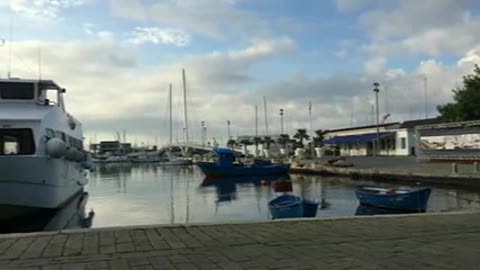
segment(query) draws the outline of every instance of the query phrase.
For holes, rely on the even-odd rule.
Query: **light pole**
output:
[[[284,110],[282,109],[280,109],[281,127],[281,134],[284,134],[284,127],[283,122]]]
[[[202,136],[201,137],[202,141],[202,145],[203,149],[205,147],[205,143],[206,133],[205,121],[201,121]]]
[[[230,127],[231,123],[230,120],[227,120],[227,128],[228,136],[228,140],[231,140],[231,134]]]
[[[375,155],[376,157],[379,146],[379,117],[378,98],[379,88],[380,84],[378,82],[374,82],[373,84],[374,88],[373,90],[375,93],[375,98],[376,114],[376,118],[377,134],[374,146],[374,157]]]

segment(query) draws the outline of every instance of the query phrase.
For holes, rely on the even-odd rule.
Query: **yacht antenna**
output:
[[[258,135],[258,109],[257,105],[254,106],[255,110],[255,156],[257,156],[258,150],[258,145],[257,141]]]
[[[10,78],[11,78],[11,71],[12,53],[13,34],[13,13],[10,9],[10,16],[9,35],[9,45],[8,64],[8,68],[7,77]]]
[[[42,67],[41,69],[42,63],[42,61],[41,48],[39,43],[38,48],[38,72],[39,80],[43,79],[42,78]]]
[[[185,127],[185,136],[186,142],[188,145],[189,140],[188,127],[187,106],[187,95],[185,71],[186,70],[182,69],[183,91],[184,97],[184,109]]]

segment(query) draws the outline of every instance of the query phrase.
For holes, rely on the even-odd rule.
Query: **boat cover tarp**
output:
[[[320,143],[324,144],[347,144],[358,143],[369,142],[373,141],[377,139],[377,133],[367,133],[369,134],[350,135],[342,136],[338,136],[325,140]],[[381,138],[394,134],[394,132],[380,132],[378,135],[379,138]]]

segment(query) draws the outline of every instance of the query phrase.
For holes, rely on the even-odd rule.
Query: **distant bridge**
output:
[[[164,146],[159,149],[160,154],[162,155],[169,152],[172,153],[181,153],[182,156],[192,156],[196,154],[202,155],[213,151],[214,146],[189,142],[191,143],[179,143],[169,144]],[[234,149],[235,152],[241,153],[242,152],[238,149]]]

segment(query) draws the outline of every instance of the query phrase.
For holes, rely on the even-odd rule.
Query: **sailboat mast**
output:
[[[258,137],[258,108],[256,104],[255,106],[255,136],[255,155],[257,155],[258,151],[258,145],[256,141]]]
[[[268,131],[268,124],[267,109],[267,105],[266,98],[267,97],[263,96],[264,104],[264,108],[265,124],[265,136],[268,136],[269,132]]]
[[[172,106],[172,84],[169,84],[169,144],[172,145],[173,141],[173,123]]]
[[[183,91],[184,101],[184,111],[185,129],[185,135],[186,143],[190,142],[189,141],[188,126],[187,108],[187,104],[186,81],[185,71],[186,70],[182,69]]]

